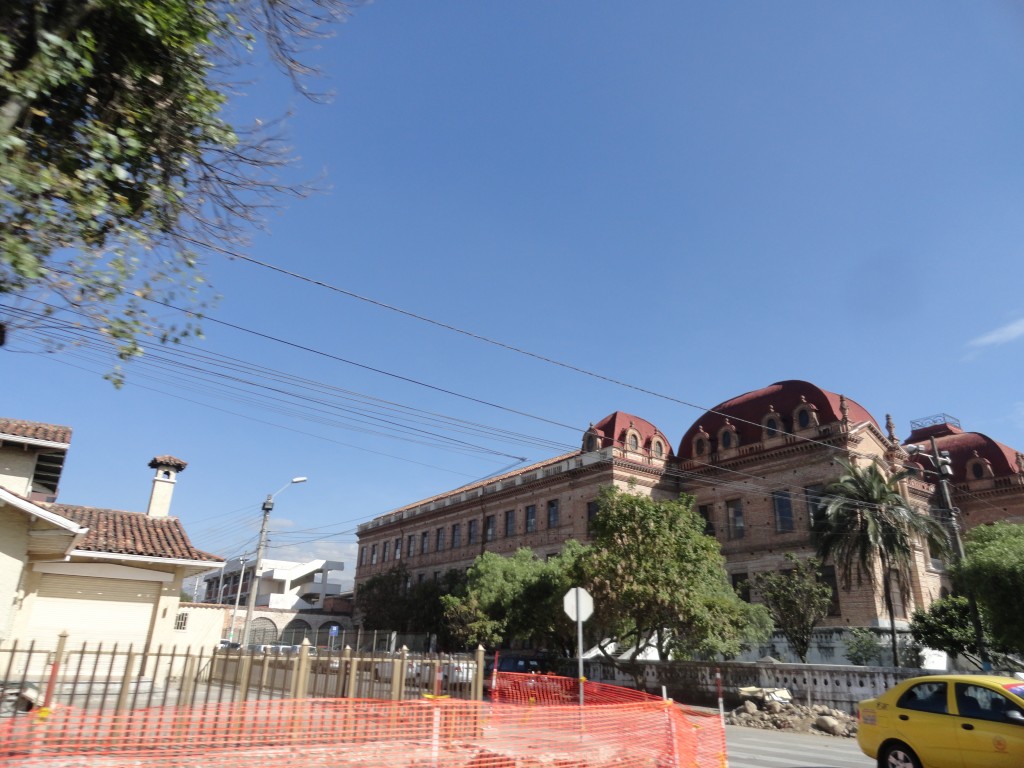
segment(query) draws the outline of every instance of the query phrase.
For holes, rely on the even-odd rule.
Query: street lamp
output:
[[[293,484],[303,483],[307,481],[307,477],[295,477],[277,491],[268,495],[262,506],[262,520],[253,572],[250,581],[250,588],[248,597],[241,644],[243,648],[247,646],[249,642],[251,623],[261,576],[263,556],[266,544],[267,528],[270,513],[274,505],[274,498]]]

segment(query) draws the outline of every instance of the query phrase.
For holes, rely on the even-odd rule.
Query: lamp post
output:
[[[960,510],[953,505],[949,484],[949,478],[952,474],[952,462],[948,451],[939,451],[934,437],[930,437],[931,453],[921,446],[915,445],[905,446],[909,455],[921,455],[928,459],[935,469],[938,478],[937,484],[943,507],[948,512],[954,547],[953,554],[956,563],[962,562],[965,553],[961,535]],[[984,635],[977,604],[972,591],[968,589],[965,595],[968,601],[970,617],[983,670],[987,673],[991,668],[991,661],[984,640]]]
[[[263,555],[266,546],[267,528],[270,513],[273,509],[275,497],[293,484],[307,482],[307,477],[295,477],[273,494],[269,494],[262,505],[262,519],[255,561],[251,578],[241,643],[244,648],[249,642],[252,617],[254,611],[259,583],[261,576]]]
[[[235,623],[240,602],[240,598],[245,570],[246,553],[238,557],[240,567],[239,578],[233,610],[231,616],[231,621],[228,642],[233,642],[235,627]]]

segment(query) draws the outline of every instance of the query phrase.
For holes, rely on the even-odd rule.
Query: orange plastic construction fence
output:
[[[650,697],[646,700],[597,706],[497,704],[438,698],[412,702],[353,699],[274,700],[186,707],[160,707],[117,714],[66,707],[41,716],[33,713],[0,719],[0,766],[26,768],[231,768],[272,766],[276,768],[360,767],[419,768],[536,768],[547,765],[562,768],[664,768],[675,766],[718,768],[725,765],[724,734],[718,717],[696,716],[670,702]]]

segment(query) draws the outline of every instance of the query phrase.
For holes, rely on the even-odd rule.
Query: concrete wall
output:
[[[648,662],[644,664],[644,680],[647,691],[660,694],[663,685],[669,697],[683,703],[717,706],[718,690],[716,672],[720,672],[723,696],[727,710],[742,701],[737,689],[750,686],[787,688],[798,702],[806,704],[809,694],[811,702],[854,713],[858,702],[878,695],[902,680],[920,675],[935,673],[922,670],[901,668],[731,662]],[[633,678],[604,661],[584,661],[584,674],[589,680],[633,687]]]
[[[0,448],[0,485],[14,493],[27,498],[31,490],[31,480],[35,471],[37,456],[36,450],[32,449],[13,448]]]

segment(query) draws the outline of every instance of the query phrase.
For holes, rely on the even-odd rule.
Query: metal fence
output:
[[[484,655],[482,647],[473,654],[411,654],[404,647],[395,653],[355,653],[349,648],[333,651],[318,649],[305,642],[300,646],[260,650],[168,648],[140,651],[132,646],[83,645],[71,648],[62,634],[55,650],[38,648],[34,645],[0,647],[0,715],[11,715],[40,707],[71,706],[100,711],[123,712],[139,708],[180,705],[185,706],[279,699],[329,698],[416,699],[425,695],[480,700],[483,695]]]

